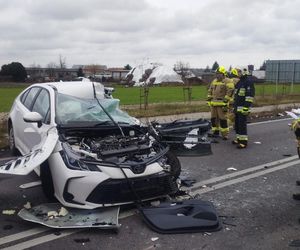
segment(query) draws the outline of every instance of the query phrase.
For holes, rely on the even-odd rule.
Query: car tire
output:
[[[10,150],[12,155],[15,156],[19,156],[20,154],[20,153],[16,147],[15,144],[15,140],[13,126],[11,125],[9,125],[8,129],[9,145]]]
[[[42,187],[42,189],[45,195],[50,201],[54,201],[56,200],[54,194],[54,188],[52,176],[48,162],[49,161],[46,161],[40,165],[40,176]]]
[[[178,178],[181,172],[181,164],[177,156],[173,153],[169,151],[166,155],[167,157],[167,163],[171,166],[171,170],[170,171],[172,176],[176,179]]]

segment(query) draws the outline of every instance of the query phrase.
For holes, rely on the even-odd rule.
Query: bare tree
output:
[[[59,58],[59,68],[63,69],[66,68],[66,57],[63,57],[60,53]]]
[[[51,78],[55,78],[55,70],[57,67],[57,66],[54,62],[50,62],[49,64],[48,62],[47,68],[47,72],[49,77]]]
[[[174,66],[174,70],[181,76],[183,81],[184,81],[185,84],[187,79],[187,77],[190,73],[190,67],[189,63],[181,62],[183,61],[178,61]]]
[[[184,81],[185,85],[183,87],[183,94],[184,102],[186,102],[186,98],[190,104],[191,103],[192,97],[192,88],[187,80],[187,77],[191,74],[190,70],[190,66],[189,63],[181,62],[183,61],[178,61],[174,66],[174,70],[181,76],[183,81]],[[187,94],[187,98],[186,96]]]
[[[95,64],[89,64],[91,65],[86,65],[84,69],[85,69],[85,71],[89,74],[87,75],[94,77],[95,79],[95,75],[98,73],[99,69],[99,65]]]

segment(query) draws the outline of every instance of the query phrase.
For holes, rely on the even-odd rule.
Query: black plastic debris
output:
[[[291,154],[283,154],[284,157],[291,157],[293,155]]]
[[[187,201],[176,202],[174,203],[170,202],[162,203],[157,207],[142,208],[140,211],[143,216],[145,222],[153,231],[164,234],[179,233],[202,232],[211,232],[220,230],[222,226],[220,222],[216,211],[212,203],[207,201],[197,200],[185,200]]]
[[[300,247],[300,240],[294,240],[290,242],[289,245],[291,247]]]
[[[90,239],[88,238],[77,238],[79,239],[75,239],[73,240],[77,243],[85,243],[90,242]]]
[[[179,178],[181,182],[181,185],[187,187],[192,187],[194,183],[195,185],[196,181],[197,180],[193,179],[189,178],[191,177],[180,175]]]

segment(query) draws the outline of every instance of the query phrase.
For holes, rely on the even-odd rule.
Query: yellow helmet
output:
[[[227,73],[227,72],[224,66],[219,66],[216,71],[216,73],[222,73],[224,75],[228,74]]]
[[[235,76],[239,77],[239,71],[241,71],[241,70],[237,68],[234,68],[231,70],[231,74]]]

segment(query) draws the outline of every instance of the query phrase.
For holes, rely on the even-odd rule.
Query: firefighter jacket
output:
[[[237,112],[241,112],[246,114],[249,113],[249,109],[252,105],[254,100],[255,92],[255,90],[253,82],[245,75],[241,77],[239,82],[235,85],[234,96],[234,110]]]
[[[218,79],[214,79],[210,85],[208,91],[207,99],[209,102],[210,106],[226,106],[228,102],[232,100],[232,98],[234,90],[234,86],[232,80],[228,78],[225,78],[221,81],[216,80]]]

